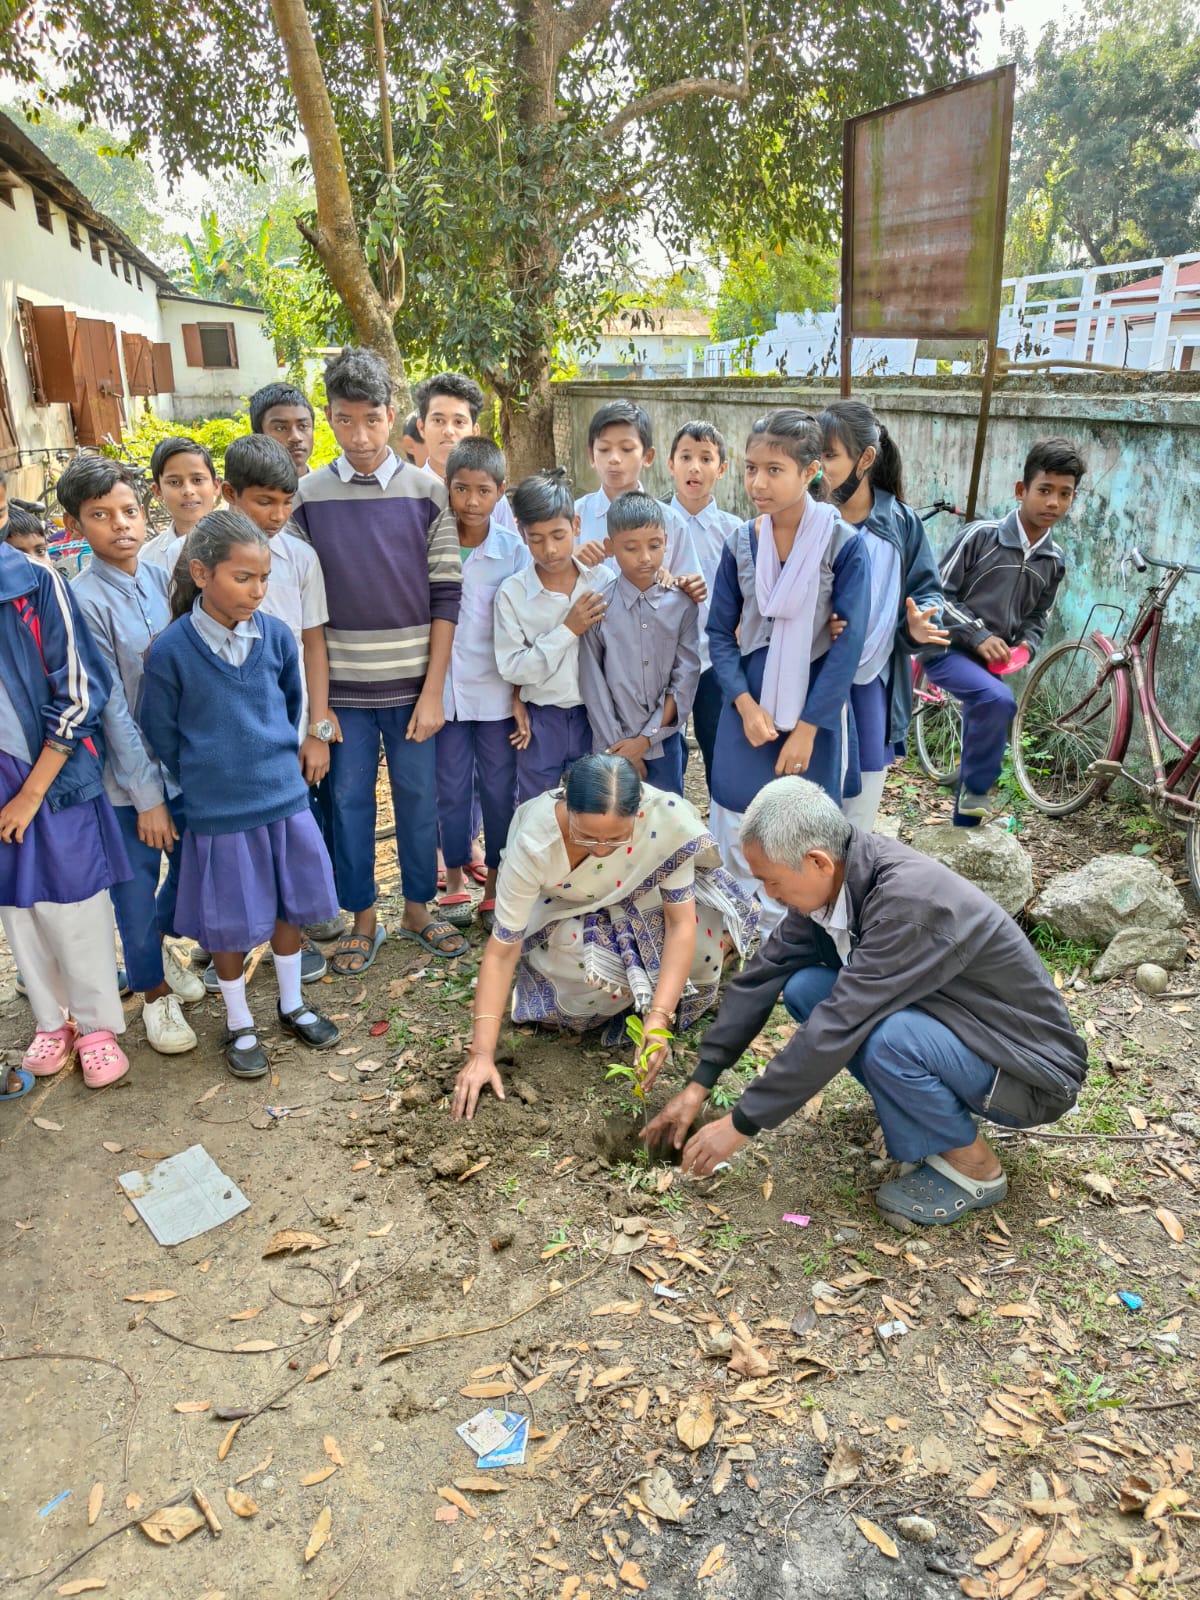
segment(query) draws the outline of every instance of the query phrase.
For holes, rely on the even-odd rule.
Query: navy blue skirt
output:
[[[44,803],[29,824],[21,844],[0,843],[0,905],[27,909],[38,903],[71,904],[82,902],[132,876],[119,826],[107,796],[102,794],[91,800],[56,811]],[[0,750],[0,805],[8,803],[22,788],[31,770],[30,765]]]
[[[318,824],[307,806],[290,817],[240,833],[208,836],[185,829],[179,848],[181,853],[175,932],[195,939],[208,951],[244,953],[271,939],[277,921],[299,926],[328,920],[337,914],[338,904],[330,861]]]
[[[751,746],[745,737],[740,714],[730,700],[725,702],[720,714],[713,757],[711,799],[729,811],[743,814],[756,794],[776,777],[775,764],[788,735],[782,733],[774,742],[758,747]],[[815,737],[810,764],[804,776],[824,789],[840,806],[843,796],[843,767],[848,765],[846,788],[849,793],[858,793],[859,777],[853,758],[856,748],[852,741],[847,749],[842,727],[835,729],[819,728]],[[741,660],[749,688],[756,701],[761,693],[767,653],[766,646]],[[827,657],[822,657],[812,664],[809,684],[816,681]]]

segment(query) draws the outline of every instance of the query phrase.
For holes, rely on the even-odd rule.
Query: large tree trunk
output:
[[[283,45],[313,171],[317,205],[317,227],[311,238],[332,286],[346,308],[361,341],[385,359],[396,387],[395,403],[400,417],[409,409],[411,399],[403,358],[396,340],[391,310],[372,278],[355,221],[343,150],[304,0],[271,0],[272,15]]]
[[[555,465],[556,453],[553,426],[553,406],[548,357],[543,359],[530,383],[522,386],[526,393],[518,403],[499,386],[501,442],[505,453],[510,484]]]

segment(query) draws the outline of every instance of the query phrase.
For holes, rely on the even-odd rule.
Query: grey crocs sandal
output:
[[[1005,1176],[992,1180],[973,1180],[958,1172],[938,1156],[931,1156],[911,1171],[882,1185],[875,1194],[876,1205],[887,1221],[905,1231],[916,1225],[944,1225],[953,1223],[971,1211],[989,1207],[1002,1201],[1007,1195],[1007,1180]]]

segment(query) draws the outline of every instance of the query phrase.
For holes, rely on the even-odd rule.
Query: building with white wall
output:
[[[58,452],[120,439],[124,423],[141,407],[181,423],[236,411],[252,391],[281,375],[260,309],[206,301],[186,294],[110,220],[103,216],[13,121],[0,113],[0,469],[12,474],[14,492],[37,496],[47,458]]]

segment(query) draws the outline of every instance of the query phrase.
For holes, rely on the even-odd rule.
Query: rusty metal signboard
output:
[[[844,127],[843,335],[908,338],[989,338],[994,330],[999,297],[1016,70],[1010,65],[934,93],[852,119]]]
[[[977,455],[968,507],[973,513],[983,438],[994,378],[996,333],[1000,300],[1016,68],[1008,65],[956,85],[849,120],[844,125],[842,292],[842,394],[849,394],[851,343],[854,337],[988,340]]]

